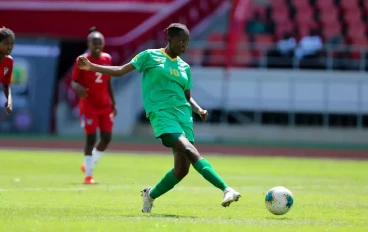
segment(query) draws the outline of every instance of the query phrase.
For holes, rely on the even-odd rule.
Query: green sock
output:
[[[212,167],[209,162],[204,159],[200,159],[202,160],[197,161],[193,166],[204,178],[216,187],[222,190],[223,191],[228,187],[227,185],[222,179],[216,172]]]
[[[150,190],[150,197],[153,199],[155,199],[159,197],[167,192],[172,189],[175,185],[181,181],[181,179],[178,179],[174,174],[173,169],[168,172],[165,175],[160,181],[157,185]]]

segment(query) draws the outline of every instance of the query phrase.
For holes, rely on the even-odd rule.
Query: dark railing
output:
[[[365,72],[368,71],[368,64],[367,60],[368,52],[368,47],[345,45],[325,45],[318,55],[312,58],[307,58],[299,60],[295,57],[286,57],[274,56],[272,51],[276,49],[276,44],[244,43],[239,43],[234,58],[234,65],[238,67],[273,68],[279,68],[302,69],[306,68],[311,69],[340,70],[353,70]],[[226,50],[226,44],[221,42],[217,43],[210,43],[206,41],[197,41],[190,44],[189,51],[182,58],[192,65],[215,66],[223,66],[226,60],[225,53],[222,53],[217,55],[211,54],[210,50]],[[201,52],[195,52],[193,51],[203,51]],[[210,60],[213,62],[206,62]]]

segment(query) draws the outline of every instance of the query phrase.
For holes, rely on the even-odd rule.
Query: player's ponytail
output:
[[[89,33],[87,39],[88,40],[94,39],[93,38],[97,35],[95,34],[99,34],[103,35],[98,31],[97,27],[94,26],[89,29]]]
[[[89,29],[89,34],[94,32],[98,32],[97,27],[94,26]]]

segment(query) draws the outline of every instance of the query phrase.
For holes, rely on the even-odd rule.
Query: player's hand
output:
[[[79,56],[78,59],[78,68],[83,70],[90,71],[91,69],[92,64],[91,63],[87,58],[83,56]]]
[[[86,98],[88,95],[87,90],[88,92],[88,89],[79,84],[75,87],[77,88],[75,89],[77,93],[80,98]]]
[[[118,111],[117,112],[117,108],[114,104],[113,109],[113,116],[115,117],[116,116]]]
[[[199,112],[199,116],[201,117],[202,121],[206,121],[208,119],[208,115],[209,115],[207,111],[208,110],[203,110],[202,108]]]
[[[6,102],[5,105],[5,111],[7,115],[10,115],[12,112],[12,104],[10,102]]]

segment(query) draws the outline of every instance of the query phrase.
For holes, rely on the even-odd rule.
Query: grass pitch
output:
[[[229,185],[241,192],[242,198],[228,208],[220,207],[223,193],[209,184],[192,168],[189,175],[171,191],[154,202],[155,206],[151,215],[141,214],[142,202],[139,191],[144,187],[154,185],[174,164],[171,156],[130,154],[122,155],[106,154],[95,168],[95,180],[101,184],[93,186],[82,185],[83,176],[79,169],[83,158],[81,153],[72,153],[52,151],[1,151],[0,153],[0,231],[92,231],[176,231],[276,231],[368,231],[368,161],[351,161],[316,159],[227,157],[206,156],[206,157]],[[281,216],[275,216],[268,212],[264,203],[265,194],[271,187],[282,185],[290,189],[294,195],[294,206],[288,214]]]

